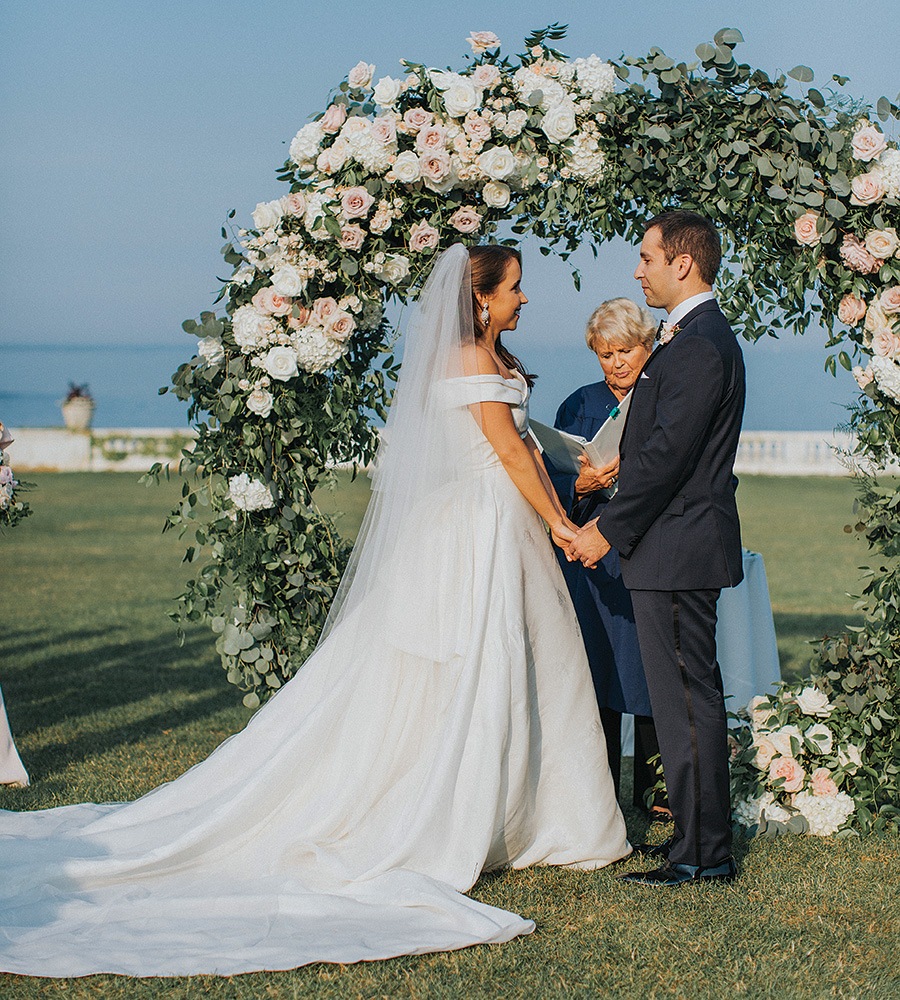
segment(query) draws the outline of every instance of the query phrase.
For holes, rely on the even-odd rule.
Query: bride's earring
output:
[[[490,316],[489,310],[489,306],[486,301],[483,305],[480,316],[481,321],[484,326],[487,326]]]

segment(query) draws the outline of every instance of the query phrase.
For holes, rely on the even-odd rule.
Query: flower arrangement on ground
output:
[[[1,422],[0,424],[0,527],[13,527],[20,521],[32,513],[30,506],[20,498],[19,493],[30,488],[30,484],[18,482],[10,465],[7,450],[14,440]]]

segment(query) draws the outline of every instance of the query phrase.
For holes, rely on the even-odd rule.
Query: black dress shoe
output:
[[[658,844],[641,843],[633,846],[633,851],[638,854],[649,857],[655,857],[663,859],[667,859],[669,850],[671,846],[673,838],[670,836]]]
[[[703,867],[666,861],[660,868],[652,871],[627,873],[617,876],[620,881],[646,885],[670,887],[692,882],[731,882],[736,878],[737,872],[736,865],[733,858],[728,858],[726,861],[716,866]]]

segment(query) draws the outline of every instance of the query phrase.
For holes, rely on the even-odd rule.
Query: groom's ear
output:
[[[684,280],[689,276],[695,263],[693,257],[689,254],[678,254],[673,262],[676,267],[676,275],[679,280]]]

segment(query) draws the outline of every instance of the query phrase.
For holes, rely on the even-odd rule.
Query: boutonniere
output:
[[[658,338],[661,345],[664,345],[668,343],[681,331],[680,325],[663,322],[660,326],[660,330]]]

